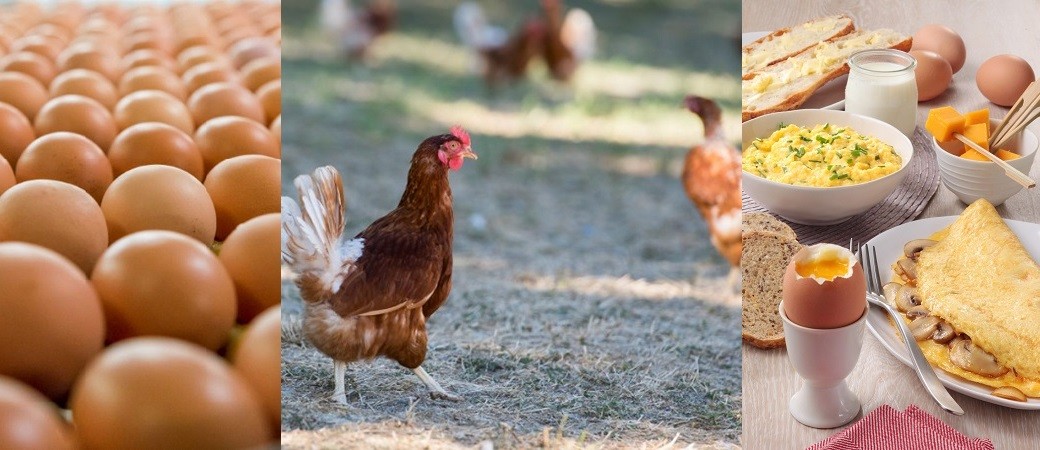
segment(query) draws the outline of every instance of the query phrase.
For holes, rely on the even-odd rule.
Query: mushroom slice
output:
[[[893,306],[897,306],[896,303],[896,299],[900,289],[904,287],[902,284],[895,282],[889,282],[883,286],[883,294],[886,302]]]
[[[921,251],[938,243],[937,241],[928,239],[916,239],[908,242],[904,245],[904,253],[906,257],[913,261],[916,261],[918,256]]]
[[[933,316],[925,316],[913,320],[909,325],[911,332],[917,341],[921,341],[929,338],[934,334],[940,321],[939,317]]]
[[[903,286],[898,292],[895,303],[898,310],[905,313],[911,309],[921,304],[920,298],[917,294],[917,290],[915,287]]]
[[[969,339],[957,339],[950,344],[950,357],[953,364],[963,369],[983,376],[994,377],[1001,376],[1010,370],[996,362],[995,357],[977,346]]]
[[[1009,386],[1006,386],[995,389],[992,393],[992,395],[1002,398],[1016,401],[1025,402],[1027,399],[1024,393],[1014,387]]]
[[[930,314],[930,312],[927,308],[922,305],[919,305],[911,307],[905,313],[908,318],[913,319],[926,316]]]
[[[943,344],[950,343],[956,335],[954,328],[948,323],[944,321],[940,321],[935,331],[931,336],[932,340],[938,343]]]
[[[908,258],[904,258],[897,261],[896,268],[900,275],[902,277],[909,283],[916,283],[917,276],[916,273],[916,262]]]

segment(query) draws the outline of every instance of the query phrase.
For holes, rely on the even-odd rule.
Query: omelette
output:
[[[977,346],[993,355],[998,364],[1011,370],[1003,375],[995,377],[982,376],[962,369],[951,362],[949,346],[929,340],[919,342],[925,355],[932,364],[946,371],[972,381],[993,387],[1010,386],[1016,388],[1029,397],[1040,397],[1040,333],[1040,268],[989,202],[981,198],[969,206],[955,222],[932,237],[938,243],[921,251],[916,265],[917,284],[921,305],[948,323],[958,332],[968,336]]]

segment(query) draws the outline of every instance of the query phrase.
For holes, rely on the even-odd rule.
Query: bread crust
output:
[[[810,42],[805,46],[780,56],[766,63],[762,68],[768,67],[783,61],[791,57],[801,53],[816,45],[820,42],[829,42],[848,34],[855,30],[855,25],[853,19],[845,13],[837,16],[828,16],[814,19],[795,26],[781,28],[754,41],[742,47],[742,54],[749,54],[755,52],[757,48],[782,36],[790,33],[797,27],[828,19],[833,17],[840,21],[847,21],[842,27],[837,29],[832,35],[824,39]],[[753,73],[761,68],[745,72],[742,66],[742,79],[749,73]]]

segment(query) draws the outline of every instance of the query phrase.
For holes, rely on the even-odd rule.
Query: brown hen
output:
[[[471,149],[469,135],[457,126],[448,134],[433,136],[423,141],[413,155],[405,190],[397,207],[351,239],[344,236],[344,205],[342,184],[338,172],[328,165],[295,179],[301,205],[286,197],[282,198],[282,259],[296,275],[295,282],[305,303],[303,330],[307,340],[335,362],[335,400],[346,403],[344,381],[346,363],[385,356],[414,371],[429,389],[434,398],[459,399],[446,391],[421,367],[427,352],[426,320],[443,305],[451,289],[452,273],[453,207],[448,171],[461,169],[465,158],[477,158]]]

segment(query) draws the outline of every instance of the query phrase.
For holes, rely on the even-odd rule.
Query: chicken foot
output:
[[[345,381],[346,363],[342,361],[334,360],[334,368],[335,386],[333,396],[335,401],[345,406],[347,405],[345,390]]]
[[[454,395],[449,393],[420,366],[413,369],[413,372],[420,378],[430,391],[431,398],[436,399],[442,399],[452,401],[459,401],[463,400],[462,397]]]

